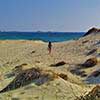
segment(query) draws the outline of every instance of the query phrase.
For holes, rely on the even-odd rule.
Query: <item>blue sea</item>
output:
[[[45,42],[51,41],[52,42],[59,42],[66,41],[74,39],[77,39],[83,36],[84,32],[0,32],[0,40],[41,40]]]

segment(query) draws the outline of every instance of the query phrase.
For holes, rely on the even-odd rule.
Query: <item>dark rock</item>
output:
[[[93,76],[94,77],[98,77],[100,74],[100,69],[98,70],[97,70],[91,73],[92,74],[88,76],[91,77]]]
[[[66,74],[60,73],[58,76],[65,80],[68,80],[68,76]]]
[[[36,63],[40,63],[40,61],[35,61]]]
[[[33,68],[31,69],[25,70],[18,74],[12,82],[6,87],[2,90],[1,89],[0,93],[5,92],[11,90],[13,90],[26,85],[30,84],[34,79],[38,79],[41,75],[40,71],[37,69]]]
[[[80,71],[82,70],[75,68],[77,69],[73,69],[69,71],[73,74],[75,74],[82,77],[88,76],[85,74],[85,71]]]
[[[95,48],[91,50],[86,54],[88,56],[96,52],[97,50],[97,48]]]
[[[23,63],[23,64],[16,66],[15,65],[15,69],[19,69],[22,68],[22,67],[27,65],[27,63]]]
[[[87,75],[88,74],[85,73],[81,74],[81,77],[87,77]]]
[[[31,54],[35,53],[35,51],[32,51]]]
[[[83,37],[88,35],[94,33],[100,32],[100,29],[98,29],[94,27],[92,28],[88,31],[88,32],[83,35]]]
[[[84,44],[86,43],[90,41],[88,40],[82,41],[83,45]]]
[[[94,78],[95,77],[98,77],[100,75],[100,71],[97,71],[93,73]]]
[[[95,58],[91,58],[87,60],[82,64],[79,65],[83,67],[81,68],[87,68],[94,67],[97,63],[97,59]]]
[[[60,62],[59,62],[55,64],[52,64],[49,66],[53,67],[57,67],[62,66],[66,64],[66,62],[62,61]]]

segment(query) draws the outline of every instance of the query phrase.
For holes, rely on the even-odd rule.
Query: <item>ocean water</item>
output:
[[[0,32],[0,40],[41,40],[45,42],[51,41],[52,42],[59,42],[66,41],[74,39],[77,39],[81,37],[82,35],[83,37],[84,32]]]

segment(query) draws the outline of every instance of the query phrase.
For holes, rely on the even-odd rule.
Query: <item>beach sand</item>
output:
[[[100,63],[99,63],[94,67],[80,70],[85,71],[86,77],[82,77],[79,75],[74,74],[69,71],[72,69],[78,68],[77,67],[77,65],[80,64],[84,63],[88,58],[95,57],[99,55],[100,55],[100,34],[92,34],[85,37],[83,37],[77,40],[73,40],[65,42],[56,43],[52,43],[52,50],[51,54],[48,54],[48,48],[47,50],[48,43],[45,43],[41,41],[15,40],[10,40],[0,41],[0,90],[1,90],[11,82],[15,77],[7,77],[7,74],[11,73],[12,71],[15,67],[23,64],[23,70],[28,69],[33,67],[37,68],[41,68],[43,70],[51,70],[55,73],[66,73],[68,77],[68,80],[65,80],[61,78],[56,78],[52,81],[45,82],[45,83],[39,86],[35,85],[34,82],[23,87],[10,91],[3,93],[0,94],[0,100],[75,100],[75,98],[80,96],[83,95],[91,90],[95,85],[96,84],[90,85],[91,84],[86,84],[84,81],[91,73],[97,69],[99,69]],[[66,63],[66,64],[59,66],[52,67],[49,65],[55,64],[62,61]],[[98,49],[97,50],[96,52],[92,54],[87,56],[87,53],[94,48]]]

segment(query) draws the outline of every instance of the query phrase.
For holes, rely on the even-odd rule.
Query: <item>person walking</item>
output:
[[[48,48],[49,54],[51,54],[52,46],[51,42],[48,43]]]

